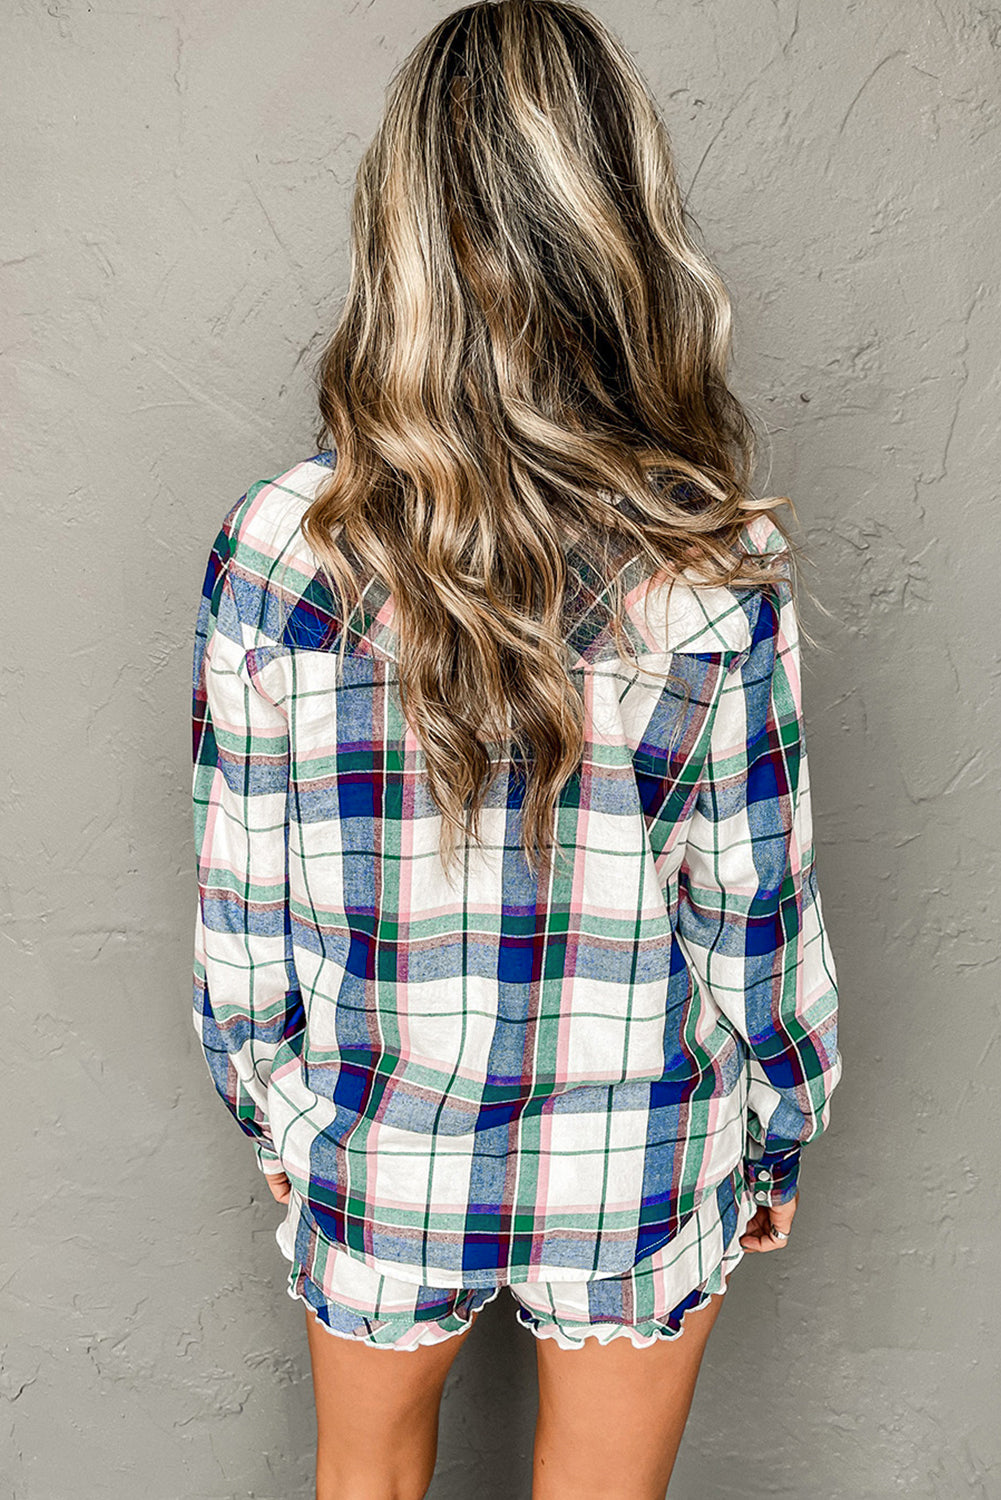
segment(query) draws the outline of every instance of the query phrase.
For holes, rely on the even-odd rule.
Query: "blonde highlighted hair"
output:
[[[394,75],[381,125],[361,160],[353,203],[351,278],[342,314],[317,367],[320,445],[333,449],[333,467],[301,521],[302,531],[349,618],[360,599],[359,573],[379,576],[393,596],[400,701],[425,758],[429,790],[442,815],[442,861],[448,869],[463,838],[478,837],[479,812],[500,760],[515,746],[528,767],[521,823],[530,868],[549,867],[558,794],[580,765],[584,742],[583,705],[566,659],[567,546],[581,547],[609,589],[614,636],[625,654],[617,573],[639,555],[653,578],[671,579],[690,566],[710,585],[759,585],[793,555],[788,531],[774,518],[788,548],[763,560],[738,546],[739,532],[754,515],[789,503],[788,496],[756,501],[749,491],[756,444],[751,422],[726,381],[731,342],[731,306],[721,278],[695,240],[679,193],[668,134],[643,79],[623,45],[587,10],[555,0],[489,0],[454,11],[424,37]]]

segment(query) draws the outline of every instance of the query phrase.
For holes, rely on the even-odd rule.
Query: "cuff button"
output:
[[[769,1195],[767,1191],[759,1190],[754,1195],[758,1201],[765,1202],[768,1200]]]
[[[771,1181],[771,1172],[767,1169],[759,1169],[758,1174],[759,1179],[763,1181]]]

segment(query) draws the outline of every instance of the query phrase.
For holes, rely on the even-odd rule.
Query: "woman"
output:
[[[320,451],[250,489],[228,510],[210,556],[196,637],[194,802],[199,881],[194,1021],[215,1083],[287,1213],[275,1236],[290,1264],[287,1291],[305,1304],[318,1418],[317,1496],[421,1497],[432,1477],[442,1383],[478,1310],[507,1286],[538,1347],[540,1405],[534,1457],[535,1500],[663,1496],[728,1277],[744,1253],[785,1247],[797,1204],[800,1148],[823,1133],[839,1073],[836,977],[816,883],[790,543],[774,511],[787,501],[752,498],[753,429],[725,380],[731,331],[727,293],[685,222],[663,123],[628,54],[588,12],[548,0],[468,5],[440,22],[399,69],[382,124],[361,164],[354,203],[352,276],[345,308],[319,368]]]

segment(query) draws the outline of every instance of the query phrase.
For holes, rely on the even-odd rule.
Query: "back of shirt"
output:
[[[321,453],[251,488],[227,512],[209,558],[196,631],[194,670],[194,804],[199,893],[195,937],[194,1020],[215,1086],[255,1148],[262,1171],[286,1171],[318,1233],[389,1275],[445,1287],[617,1275],[663,1244],[741,1160],[759,1202],[785,1203],[796,1190],[800,1148],[827,1128],[830,1095],[839,1078],[836,975],[817,890],[795,611],[788,582],[751,589],[651,587],[637,560],[622,569],[626,634],[640,662],[620,659],[609,625],[608,602],[582,570],[567,640],[570,671],[585,701],[586,748],[580,770],[562,790],[556,815],[557,860],[547,879],[532,876],[521,848],[521,781],[515,764],[503,764],[456,876],[445,877],[438,854],[441,821],[398,697],[392,600],[378,579],[366,579],[361,608],[343,622],[298,527],[332,459]],[[777,550],[781,536],[763,515],[744,528],[747,551]]]

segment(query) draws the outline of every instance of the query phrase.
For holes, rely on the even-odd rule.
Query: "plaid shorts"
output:
[[[554,1338],[561,1348],[580,1348],[588,1336],[604,1343],[625,1335],[639,1348],[682,1335],[684,1313],[707,1306],[712,1295],[725,1293],[729,1274],[745,1253],[738,1241],[756,1210],[740,1164],[684,1221],[670,1241],[621,1275],[573,1282],[544,1281],[512,1284],[507,1287],[516,1300],[518,1321],[538,1337]],[[425,1286],[388,1276],[319,1235],[313,1222],[302,1213],[302,1199],[293,1187],[287,1214],[274,1236],[289,1265],[287,1295],[305,1303],[329,1332],[382,1348],[407,1349],[438,1342],[466,1331],[480,1309],[499,1294],[501,1286],[464,1288]]]

